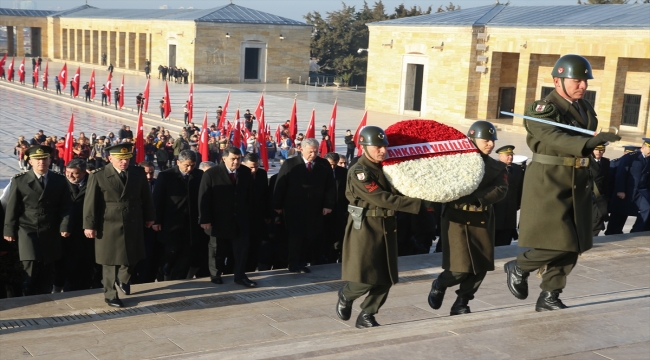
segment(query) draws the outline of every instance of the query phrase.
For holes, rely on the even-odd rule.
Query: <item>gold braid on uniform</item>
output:
[[[525,109],[525,114],[532,117],[539,118],[552,121],[555,121],[558,114],[556,106],[552,103],[545,100],[539,100],[531,103],[527,109]],[[524,119],[523,124],[526,130],[529,135],[533,136],[528,127],[528,120]],[[544,106],[541,110],[537,110],[540,106]]]

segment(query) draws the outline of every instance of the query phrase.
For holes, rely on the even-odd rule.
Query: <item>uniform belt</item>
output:
[[[380,209],[376,209],[374,210],[368,210],[365,212],[365,216],[368,217],[377,217],[392,216],[396,215],[394,210]]]
[[[483,212],[488,210],[488,206],[479,206],[468,204],[458,204],[453,207],[457,210],[461,210],[471,212]]]
[[[533,156],[532,161],[547,165],[571,166],[577,168],[585,168],[589,166],[589,158],[571,157],[563,157],[546,155],[534,153]]]

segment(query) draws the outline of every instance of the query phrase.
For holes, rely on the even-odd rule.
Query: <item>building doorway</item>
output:
[[[515,98],[516,90],[514,87],[505,87],[499,89],[499,105],[498,112],[496,118],[512,118],[512,116],[501,114],[501,111],[512,112],[514,111]]]
[[[422,107],[422,94],[423,86],[424,64],[407,64],[404,97],[404,111],[415,111],[420,112]]]
[[[168,66],[171,67],[175,67],[176,65],[176,45],[174,44],[169,44],[169,62]]]
[[[244,80],[260,80],[259,74],[260,56],[260,48],[245,48],[244,65]]]

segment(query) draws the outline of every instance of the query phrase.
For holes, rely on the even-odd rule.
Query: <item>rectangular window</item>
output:
[[[554,89],[554,87],[544,87],[544,85],[541,89],[541,99],[543,99],[551,93]]]
[[[641,95],[624,94],[624,99],[622,119],[621,124],[628,126],[638,126],[638,122],[640,110],[641,99]]]

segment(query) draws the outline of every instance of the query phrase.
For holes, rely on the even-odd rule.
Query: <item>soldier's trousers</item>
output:
[[[118,299],[117,290],[114,285],[117,278],[122,283],[128,283],[130,279],[132,274],[135,270],[135,266],[123,265],[102,265],[103,275],[103,285],[105,298],[109,300]]]
[[[524,272],[530,272],[539,269],[546,265],[546,269],[542,275],[542,280],[540,287],[543,291],[560,292],[566,285],[566,278],[570,273],[576,264],[579,254],[575,252],[541,249],[532,249],[517,255],[517,263]]]
[[[350,301],[353,301],[367,293],[369,294],[360,306],[363,311],[369,314],[376,314],[381,306],[385,303],[390,289],[392,285],[375,285],[353,282],[348,282],[343,289],[343,293],[346,299]]]
[[[23,260],[22,263],[24,271],[23,292],[25,296],[32,295],[48,294],[51,293],[54,279],[54,264],[50,263],[46,264],[41,261],[31,260]]]
[[[479,272],[476,274],[471,273],[455,272],[444,270],[438,277],[437,279],[440,286],[445,288],[457,285],[460,285],[458,290],[456,290],[457,296],[466,299],[470,300],[474,299],[474,295],[479,288],[487,273],[486,271]]]

